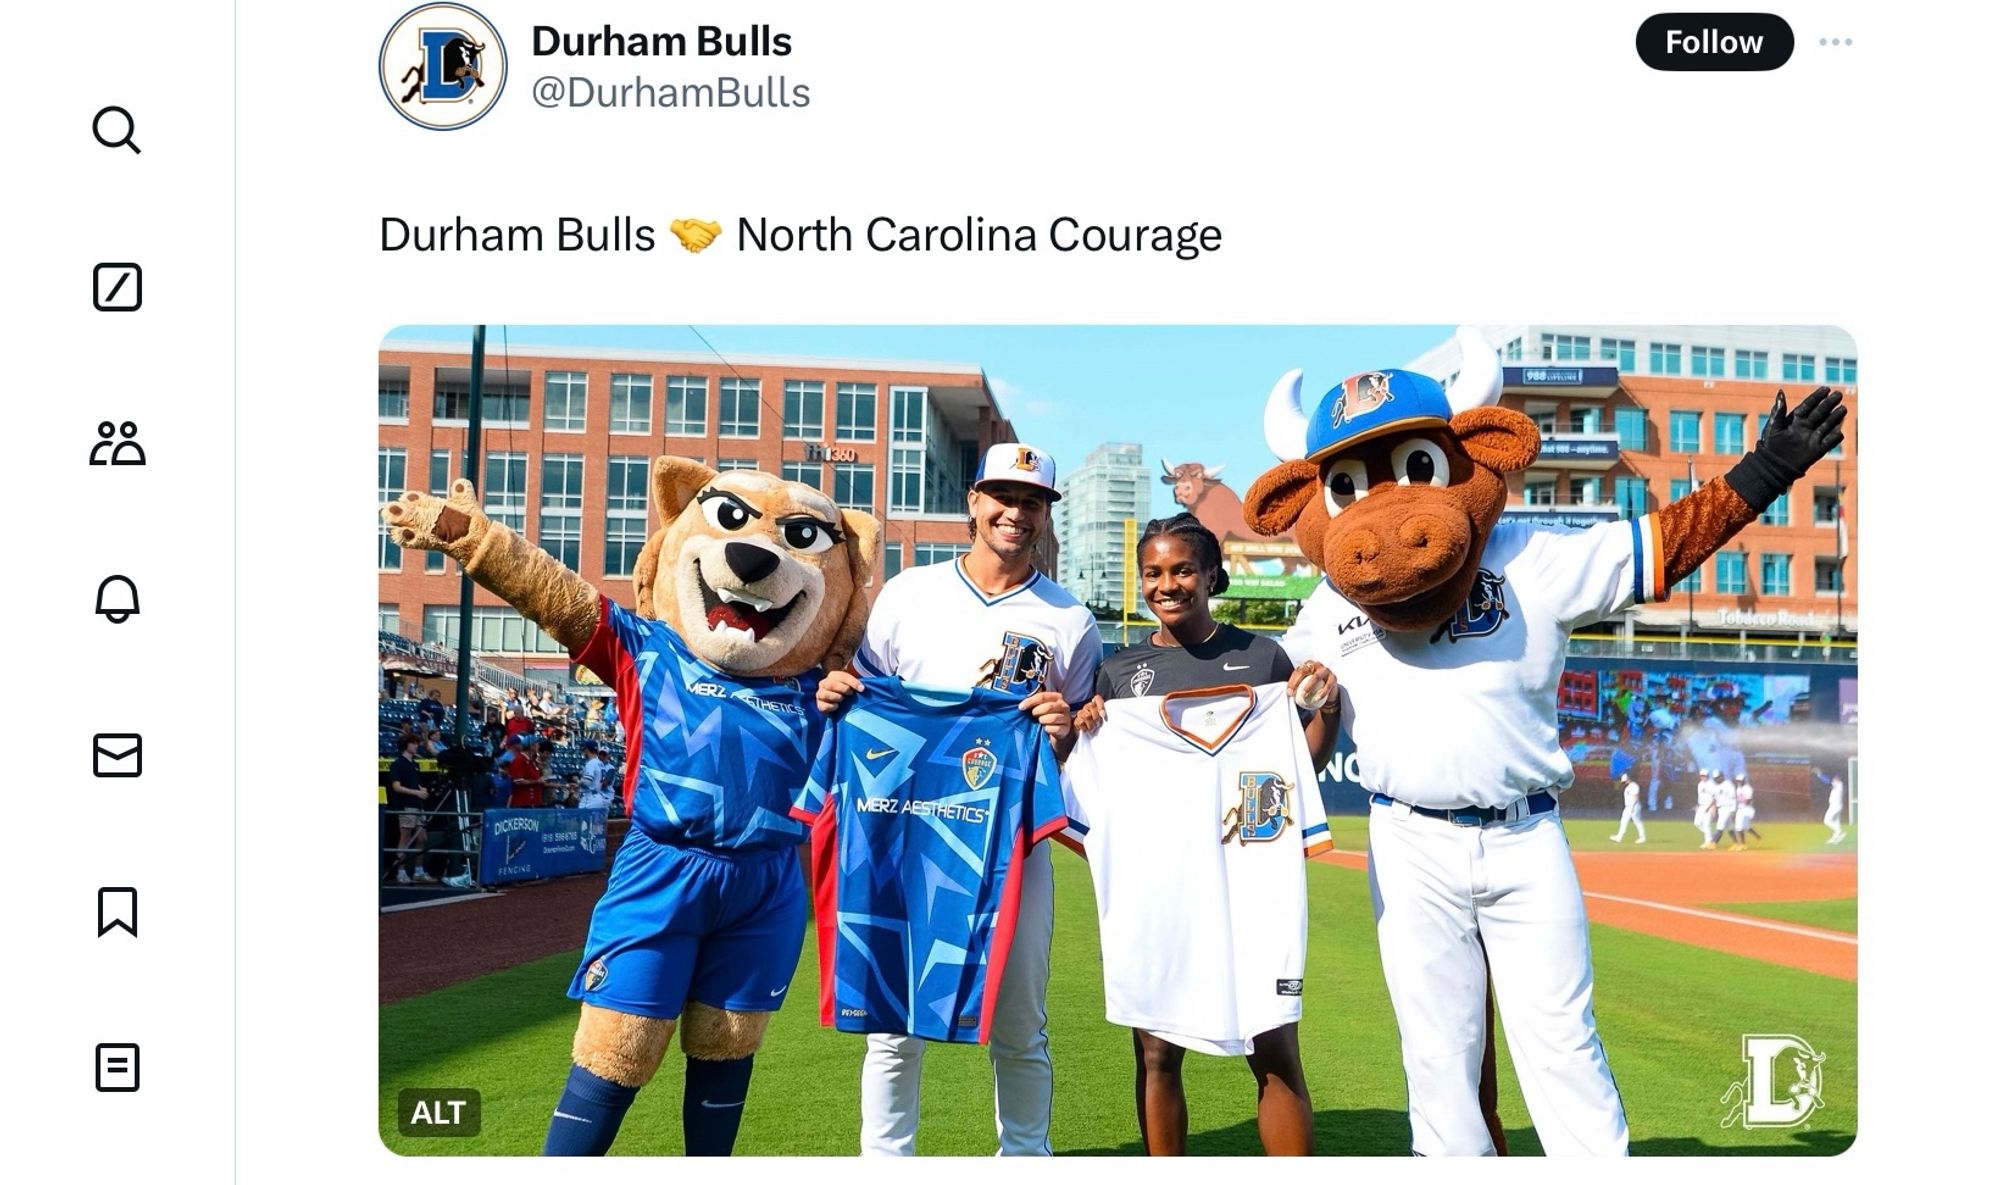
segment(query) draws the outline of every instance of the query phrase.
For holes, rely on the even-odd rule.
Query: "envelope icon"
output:
[[[135,733],[100,733],[93,736],[93,774],[101,778],[135,778],[141,776],[142,748],[142,737]]]

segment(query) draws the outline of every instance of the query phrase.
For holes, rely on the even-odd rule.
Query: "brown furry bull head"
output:
[[[1280,456],[1307,458],[1283,461],[1254,482],[1245,499],[1246,520],[1261,535],[1291,530],[1307,558],[1318,564],[1335,588],[1383,628],[1401,631],[1428,630],[1445,623],[1470,595],[1485,544],[1506,502],[1505,474],[1526,469],[1538,455],[1541,437],[1533,421],[1520,412],[1488,405],[1498,396],[1500,372],[1497,358],[1483,340],[1460,333],[1466,364],[1449,394],[1433,380],[1406,372],[1371,372],[1328,392],[1310,421],[1297,411],[1298,372],[1281,380],[1265,416],[1267,436]]]

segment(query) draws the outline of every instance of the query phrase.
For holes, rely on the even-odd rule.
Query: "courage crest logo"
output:
[[[457,130],[481,119],[498,100],[507,80],[506,52],[495,27],[475,10],[455,3],[423,4],[404,14],[384,37],[377,68],[385,97],[404,119],[431,130]]]
[[[997,758],[982,742],[961,754],[961,774],[970,789],[979,791],[991,780],[997,767]]]

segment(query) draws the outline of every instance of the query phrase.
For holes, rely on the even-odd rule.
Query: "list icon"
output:
[[[136,1092],[140,1086],[139,1069],[140,1048],[136,1043],[101,1043],[96,1046],[96,1089],[101,1093]]]

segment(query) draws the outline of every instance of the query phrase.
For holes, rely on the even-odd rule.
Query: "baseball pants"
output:
[[[1471,828],[1379,803],[1371,810],[1369,876],[1385,977],[1401,1036],[1414,1152],[1423,1155],[1491,1155],[1495,1151],[1477,1099],[1485,1032],[1486,971],[1489,961],[1502,1025],[1535,1129],[1548,1155],[1625,1155],[1629,1138],[1623,1106],[1595,1028],[1591,955],[1582,895],[1558,812]]]
[[[1636,827],[1638,840],[1643,842],[1646,837],[1644,825],[1640,815],[1640,808],[1636,803],[1625,808],[1620,820],[1618,828],[1614,838],[1622,840],[1628,825]]]
[[[1005,964],[989,1033],[989,1052],[993,1067],[1000,1156],[1050,1156],[1049,1134],[1054,1076],[1048,1051],[1046,1001],[1053,920],[1053,874],[1048,842],[1032,846],[1022,869],[1023,880],[1015,933]],[[924,1038],[870,1033],[861,1078],[861,1151],[863,1155],[914,1156],[923,1061],[928,1043]]]

